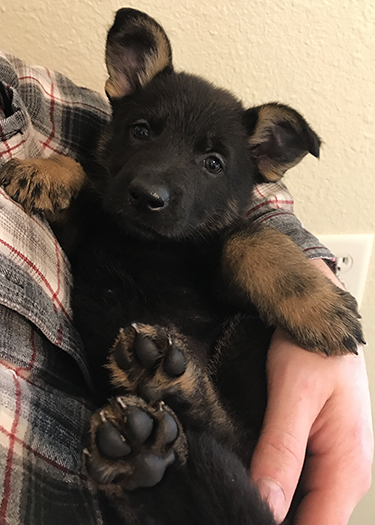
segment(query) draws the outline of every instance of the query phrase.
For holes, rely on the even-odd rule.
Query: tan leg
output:
[[[286,236],[272,228],[251,228],[242,230],[230,237],[224,247],[222,259],[222,270],[225,280],[232,292],[254,304],[265,322],[284,328],[298,343],[307,349],[315,351],[322,351],[330,355],[340,355],[356,351],[357,344],[364,342],[355,299],[348,293],[338,288],[334,284],[309,262],[299,248]]]

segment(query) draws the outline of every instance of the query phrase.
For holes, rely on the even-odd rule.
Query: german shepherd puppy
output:
[[[84,341],[102,407],[92,416],[87,461],[87,472],[112,503],[117,515],[111,522],[148,525],[274,524],[272,514],[249,479],[248,469],[254,444],[260,431],[266,400],[265,364],[268,344],[274,326],[280,326],[307,350],[336,355],[354,352],[363,339],[356,303],[350,295],[336,287],[308,262],[299,249],[283,234],[245,221],[254,184],[259,181],[276,181],[308,153],[318,157],[320,140],[299,113],[286,106],[274,103],[247,109],[232,95],[195,76],[173,71],[171,45],[162,27],[146,14],[132,9],[120,9],[108,34],[106,56],[109,77],[105,88],[113,107],[113,120],[98,146],[98,164],[82,167],[67,157],[10,162],[0,174],[9,194],[23,204],[27,211],[55,212],[73,202],[59,228],[64,234],[60,239],[79,240],[69,248],[75,285],[73,296],[74,321]]]

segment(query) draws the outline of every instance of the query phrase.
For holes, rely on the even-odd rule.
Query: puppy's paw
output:
[[[69,207],[71,201],[78,193],[84,184],[86,176],[80,164],[70,158],[57,155],[46,159],[30,159],[24,160],[14,159],[5,164],[0,171],[0,183],[11,198],[23,206],[27,213],[47,212],[55,214]]]
[[[176,393],[184,388],[184,383],[189,377],[193,382],[196,375],[198,380],[199,372],[193,362],[188,356],[188,352],[182,340],[177,337],[173,337],[160,327],[141,324],[134,324],[126,329],[121,329],[110,354],[108,367],[112,376],[112,382],[115,387],[124,388],[129,392],[136,394],[148,401],[154,402],[162,399],[166,393]]]
[[[303,304],[294,305],[295,309],[289,307],[284,319],[289,318],[284,327],[296,340],[300,344],[309,350],[322,351],[328,355],[344,355],[348,353],[357,354],[358,345],[365,344],[365,342],[356,301],[350,293],[339,288],[327,281],[324,288],[319,291],[318,299],[312,295],[306,298]]]
[[[185,339],[173,329],[167,330],[158,326],[153,326],[136,323],[126,329],[121,329],[109,356],[109,362],[107,366],[110,372],[113,387],[120,393],[130,393],[138,396],[152,404],[162,400],[177,413],[180,420],[185,424],[190,423],[198,427],[206,428],[207,424],[219,434],[228,434],[232,429],[232,424],[219,402],[217,393],[206,367],[198,358],[199,349],[195,351]]]
[[[92,416],[90,434],[90,447],[85,451],[87,458],[87,469],[89,474],[100,487],[108,492],[118,492],[122,490],[134,490],[141,487],[152,487],[161,481],[167,468],[178,458],[182,464],[186,461],[187,451],[186,440],[181,425],[172,410],[162,402],[157,403],[151,406],[141,399],[134,396],[122,396],[110,401],[109,405],[98,411]]]

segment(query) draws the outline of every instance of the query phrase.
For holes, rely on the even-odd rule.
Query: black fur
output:
[[[71,256],[75,284],[73,299],[74,321],[83,338],[90,360],[100,403],[110,394],[107,371],[102,367],[120,329],[134,322],[162,326],[168,331],[177,329],[200,359],[201,367],[208,372],[236,429],[229,439],[210,429],[210,407],[200,403],[201,417],[192,417],[189,408],[201,391],[183,399],[170,393],[162,397],[179,417],[188,441],[188,459],[185,465],[178,460],[168,467],[164,477],[154,488],[143,488],[109,497],[119,512],[129,523],[244,524],[273,524],[271,513],[250,483],[248,468],[254,443],[260,430],[266,400],[265,367],[266,350],[273,329],[267,329],[249,304],[246,309],[227,302],[220,285],[220,255],[224,240],[238,228],[243,229],[242,216],[248,208],[253,185],[261,179],[248,138],[258,109],[245,112],[242,104],[227,92],[191,75],[173,72],[170,64],[143,87],[136,89],[132,80],[131,93],[119,99],[113,99],[113,121],[100,146],[100,169],[89,174],[92,182],[89,192],[82,194],[76,205],[84,235],[80,235],[80,244]],[[288,141],[297,143],[302,137],[291,130]],[[292,146],[284,154],[294,155]],[[309,135],[316,137],[306,124]]]

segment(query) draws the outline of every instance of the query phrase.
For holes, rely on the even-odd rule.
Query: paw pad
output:
[[[119,485],[126,490],[133,490],[140,487],[152,487],[163,478],[166,468],[173,463],[178,455],[182,460],[186,450],[185,438],[178,422],[173,412],[162,402],[153,407],[141,399],[134,396],[124,396],[111,401],[109,406],[93,415],[91,422],[91,451],[86,451],[88,473],[96,482],[102,485],[113,484]]]
[[[97,446],[105,456],[115,459],[125,456],[131,452],[131,449],[125,438],[118,429],[113,426],[109,421],[103,421],[99,427],[96,436],[96,444]]]
[[[126,423],[126,435],[134,447],[138,447],[142,445],[149,437],[153,429],[153,420],[147,413],[140,409],[136,407],[129,406],[125,408],[124,414],[124,418]]]
[[[182,375],[186,370],[186,360],[184,355],[175,345],[171,344],[168,349],[163,362],[163,369],[165,373],[171,377],[178,377]]]
[[[147,336],[137,333],[135,337],[133,349],[135,355],[137,359],[141,366],[147,370],[154,368],[157,363],[162,357],[162,353],[153,341]]]
[[[176,378],[185,373],[187,366],[187,362],[184,354],[180,348],[176,345],[170,337],[160,330],[156,330],[151,334],[142,332],[142,328],[134,323],[130,329],[121,331],[117,339],[113,348],[113,356],[117,366],[122,370],[127,372],[134,369],[134,362],[138,364],[143,370],[153,373],[160,364],[165,374],[171,378]]]

